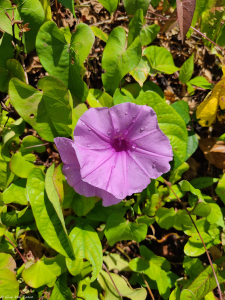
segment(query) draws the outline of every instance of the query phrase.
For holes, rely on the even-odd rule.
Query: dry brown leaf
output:
[[[212,164],[221,169],[225,169],[225,142],[221,141],[216,141],[217,138],[206,138],[204,139],[200,139],[199,144],[200,149],[202,150],[207,160]]]
[[[192,19],[194,14],[196,2],[196,0],[186,0],[180,1],[182,0],[176,0],[177,6],[177,12],[178,22],[180,30],[181,38],[182,42],[184,42],[186,35],[191,25]]]

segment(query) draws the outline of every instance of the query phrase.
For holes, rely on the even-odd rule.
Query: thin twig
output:
[[[31,146],[24,148],[24,150],[27,149],[32,148],[39,147],[50,144],[49,142],[47,143],[46,143],[38,145]]]
[[[16,250],[17,252],[20,256],[24,263],[26,264],[26,260],[22,255],[18,249],[9,238],[5,236],[5,237]]]
[[[203,37],[209,41],[217,47],[223,52],[225,51],[225,49],[224,49],[210,39],[205,35],[202,33],[197,29],[191,26],[189,27],[191,28]]]
[[[123,298],[121,297],[123,297],[121,293],[119,291],[110,273],[104,263],[102,265],[103,269],[107,272],[115,288],[117,292],[121,298],[122,300]]]
[[[205,250],[210,264],[216,281],[218,289],[220,300],[223,300],[221,289],[218,280],[215,270],[213,266],[213,264],[208,251],[201,235],[192,217],[190,213],[185,206],[184,210],[185,209],[191,220],[200,238]],[[171,187],[171,183],[167,181],[164,178],[164,182],[169,188],[175,196],[176,197],[178,201],[182,203],[182,202],[178,196],[176,194]]]
[[[59,18],[58,9],[58,5],[57,0],[55,0],[56,14],[56,19],[58,28],[59,26]]]
[[[144,281],[150,295],[151,295],[152,299],[153,300],[155,300],[154,296],[148,283],[145,278],[143,273],[140,273]]]

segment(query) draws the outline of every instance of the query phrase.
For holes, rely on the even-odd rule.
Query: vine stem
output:
[[[115,288],[121,299],[123,299],[123,297],[121,293],[119,291],[110,273],[104,263],[102,265],[103,269],[107,272]]]
[[[208,251],[201,235],[190,213],[185,206],[184,208],[189,216],[200,238],[205,250],[210,264],[216,281],[218,289],[220,300],[223,300],[223,298],[220,286],[215,270],[213,266],[213,264]],[[176,197],[178,201],[182,203],[181,199],[178,197],[171,187],[172,184],[164,179],[164,182],[169,188],[175,196]]]
[[[18,249],[9,238],[5,236],[5,237],[16,250],[17,252],[20,256],[24,263],[26,264],[26,260],[22,255],[20,251]]]

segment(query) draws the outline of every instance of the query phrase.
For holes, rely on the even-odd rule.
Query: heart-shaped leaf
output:
[[[102,67],[107,72],[103,74],[102,77],[103,84],[107,92],[112,95],[119,86],[119,84],[123,77],[137,66],[141,58],[141,44],[140,39],[138,36],[126,51],[125,45],[126,43],[126,34],[125,30],[121,27],[116,27],[111,33],[103,53],[102,63]]]
[[[84,61],[87,57],[90,51],[94,41],[94,34],[88,25],[84,24],[80,24],[76,26],[76,31],[72,35],[71,40],[69,44],[66,34],[63,30],[58,29],[55,23],[50,21],[43,24],[38,33],[36,41],[36,47],[38,55],[43,66],[49,74],[55,76],[61,80],[70,90],[75,102],[83,101],[84,102],[88,93],[88,90],[86,85],[81,78],[81,67]]]

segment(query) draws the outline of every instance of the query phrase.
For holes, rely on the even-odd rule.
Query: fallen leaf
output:
[[[221,169],[225,169],[225,142],[221,141],[216,141],[217,139],[215,136],[214,138],[210,138],[200,139],[199,144],[200,149],[202,150],[207,160],[212,164]]]

